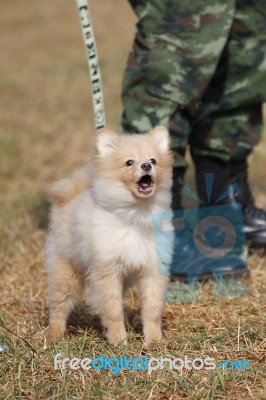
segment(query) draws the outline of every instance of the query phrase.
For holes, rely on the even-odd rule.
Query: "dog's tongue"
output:
[[[150,176],[146,175],[147,176],[143,176],[138,183],[140,193],[146,194],[150,193],[152,189],[151,186],[152,181]]]
[[[149,188],[150,184],[149,184],[146,182],[140,182],[139,185],[141,188],[145,190],[145,189]]]

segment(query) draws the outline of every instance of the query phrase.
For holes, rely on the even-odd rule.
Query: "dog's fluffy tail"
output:
[[[49,198],[52,203],[59,206],[65,205],[78,195],[91,186],[91,169],[89,165],[87,165],[74,172],[71,178],[66,178],[56,182],[52,185],[49,191]]]

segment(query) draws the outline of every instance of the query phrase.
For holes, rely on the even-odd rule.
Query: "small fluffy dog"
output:
[[[167,129],[162,126],[158,126],[148,133],[142,134],[119,135],[109,129],[102,129],[97,136],[95,160],[92,164],[80,170],[70,179],[65,179],[55,183],[51,190],[52,206],[50,228],[46,245],[46,265],[48,273],[49,338],[53,339],[64,334],[67,317],[79,299],[84,285],[88,285],[88,302],[93,312],[99,316],[106,331],[106,335],[110,343],[116,345],[126,340],[126,334],[123,305],[123,296],[127,288],[133,285],[137,287],[141,301],[141,314],[146,344],[161,340],[161,318],[164,300],[164,292],[168,283],[168,274],[159,270],[154,235],[154,226],[152,220],[153,214],[170,210],[172,177],[172,157]],[[171,261],[171,243],[167,251],[163,251],[161,263],[168,267]]]

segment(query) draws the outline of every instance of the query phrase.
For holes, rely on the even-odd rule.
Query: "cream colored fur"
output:
[[[49,337],[53,339],[64,334],[68,315],[79,300],[85,285],[89,286],[89,295],[88,302],[93,312],[99,315],[109,341],[113,344],[126,343],[126,334],[123,305],[123,295],[128,287],[133,284],[137,287],[141,301],[141,314],[144,332],[145,343],[161,340],[161,318],[164,300],[164,292],[168,283],[168,274],[159,270],[154,238],[154,230],[152,222],[153,213],[169,210],[171,197],[170,192],[172,181],[172,158],[169,148],[169,136],[165,127],[158,127],[147,134],[139,135],[118,135],[112,131],[104,129],[97,136],[97,153],[93,163],[77,172],[71,179],[65,179],[55,184],[50,191],[52,206],[50,228],[46,245],[46,266],[48,274]],[[138,181],[144,173],[140,165],[149,161],[155,159],[156,163],[149,172],[153,181],[151,194],[145,195],[140,192]],[[162,261],[167,267],[171,260],[171,245],[170,240]],[[128,167],[125,162],[130,159],[134,160],[134,165]]]

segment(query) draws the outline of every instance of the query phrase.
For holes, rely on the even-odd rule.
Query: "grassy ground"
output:
[[[115,399],[266,399],[265,372],[265,261],[258,253],[249,257],[251,279],[246,282],[247,292],[244,297],[232,299],[214,296],[211,284],[199,287],[199,301],[192,303],[167,304],[164,315],[164,342],[147,350],[143,348],[137,300],[132,293],[126,303],[130,310],[129,343],[127,350],[113,348],[106,343],[98,323],[87,318],[85,308],[81,307],[70,323],[72,327],[65,338],[55,344],[47,344],[44,335],[47,324],[47,314],[45,298],[46,285],[42,257],[43,245],[46,235],[48,206],[45,195],[48,185],[55,179],[66,175],[75,167],[88,160],[94,132],[87,69],[80,29],[74,1],[59,0],[47,2],[13,0],[12,7],[5,1],[1,6],[0,43],[1,47],[0,82],[1,99],[0,120],[0,175],[0,345],[7,344],[10,350],[0,354],[0,399]],[[134,17],[126,1],[118,0],[103,3],[93,0],[91,4],[101,60],[109,127],[117,128],[121,109],[119,96],[121,77],[133,32]],[[113,376],[110,371],[93,372],[69,371],[65,374],[53,369],[53,356],[59,352],[68,357],[120,357],[125,354],[130,358],[147,355],[151,357],[214,357],[217,361],[245,359],[250,363],[251,371],[196,371],[181,371],[157,370],[150,375],[142,371],[129,372],[123,371]],[[261,206],[266,206],[265,163],[266,144],[264,140],[252,158],[251,179],[257,201]]]

